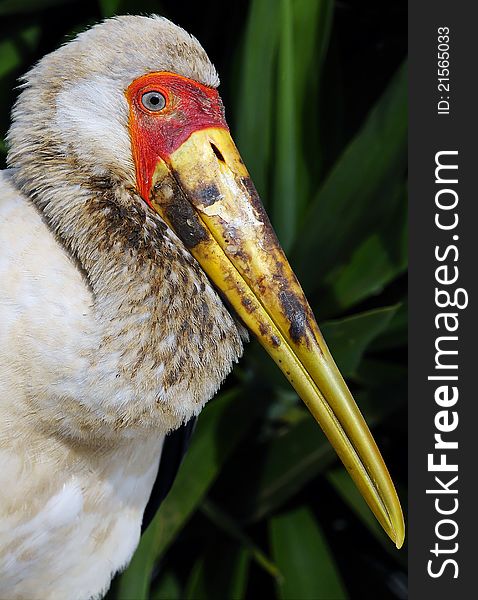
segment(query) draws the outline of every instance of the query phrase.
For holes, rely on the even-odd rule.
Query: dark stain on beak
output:
[[[251,300],[250,299],[246,297],[241,300],[242,305],[248,313],[252,313],[255,309],[255,307]]]
[[[177,186],[173,186],[173,193],[169,193],[170,197],[166,198],[162,192],[160,187],[154,190],[154,201],[162,206],[167,219],[171,224],[174,230],[185,246],[189,249],[193,248],[203,241],[208,239],[207,231],[194,209],[187,199],[182,194]]]
[[[250,177],[242,177],[241,182],[247,192],[249,199],[258,219],[263,222],[265,226],[263,232],[264,237],[262,241],[264,245],[272,249],[278,247],[279,243],[276,235],[254,184]]]
[[[250,177],[242,177],[241,180],[243,185],[246,190],[249,197],[251,203],[256,210],[259,209],[263,211],[263,206],[257,191],[253,182]]]
[[[205,206],[210,206],[216,202],[222,197],[216,185],[212,183],[199,188],[195,191],[199,202]]]
[[[271,343],[273,346],[273,347],[277,348],[279,347],[281,343],[279,338],[277,336],[273,335],[272,337],[271,335]]]
[[[287,319],[290,324],[289,331],[290,337],[294,342],[299,343],[305,336],[307,325],[307,311],[295,294],[287,290],[279,292],[279,299]]]
[[[205,228],[189,203],[180,201],[173,200],[170,204],[168,204],[165,211],[167,218],[171,223],[175,231],[188,249],[195,247],[201,242],[207,240],[208,236]]]

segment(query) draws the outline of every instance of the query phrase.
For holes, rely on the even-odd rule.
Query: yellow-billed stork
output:
[[[0,597],[80,600],[99,597],[108,589],[112,576],[129,562],[139,540],[143,514],[156,477],[165,435],[198,415],[241,355],[248,327],[277,363],[323,429],[377,518],[398,547],[404,540],[403,516],[392,482],[373,439],[325,345],[305,297],[286,260],[227,127],[215,70],[198,41],[164,18],[127,16],[106,20],[42,59],[24,78],[8,136],[8,169],[0,174],[0,228]]]

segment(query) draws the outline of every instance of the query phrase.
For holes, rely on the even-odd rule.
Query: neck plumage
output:
[[[241,329],[235,322],[212,287],[204,273],[177,237],[132,189],[110,178],[102,177],[84,178],[79,170],[46,186],[45,178],[40,179],[40,187],[29,179],[25,181],[17,171],[14,176],[18,187],[31,198],[56,236],[81,269],[91,290],[97,325],[99,365],[117,356],[117,363],[111,373],[116,388],[123,383],[128,390],[130,407],[138,405],[139,424],[171,429],[200,411],[206,401],[210,399],[242,352]]]

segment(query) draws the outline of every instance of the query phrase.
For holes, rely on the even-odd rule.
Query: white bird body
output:
[[[91,293],[76,265],[45,224],[36,208],[12,186],[6,171],[0,175],[0,278],[2,285],[0,292],[0,392],[2,416],[0,426],[0,597],[9,599],[87,599],[107,589],[112,575],[128,563],[139,540],[142,517],[157,472],[163,437],[157,430],[120,436],[105,443],[103,436],[94,445],[52,435],[47,422],[42,422],[41,407],[28,397],[28,390],[56,390],[57,398],[75,398],[79,393],[104,394],[114,397],[118,395],[118,378],[104,375],[118,372],[114,356],[107,356],[101,365],[94,366],[98,356],[97,340],[103,326],[95,317]],[[55,414],[45,407],[45,418],[51,420]],[[102,388],[97,383],[103,379],[111,384]]]
[[[159,17],[122,17],[99,24],[45,58],[29,72],[13,112],[8,169],[0,176],[0,599],[83,600],[102,597],[116,572],[127,565],[139,541],[143,514],[155,481],[165,435],[198,414],[217,389],[240,355],[245,331],[231,316],[204,273],[180,240],[137,192],[125,90],[134,79],[149,72],[169,70],[213,86],[218,85],[217,74],[199,43],[182,29]]]

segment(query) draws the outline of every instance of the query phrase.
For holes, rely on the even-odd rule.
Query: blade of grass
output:
[[[370,113],[364,125],[339,159],[318,192],[306,214],[300,234],[291,257],[305,290],[310,291],[317,289],[323,277],[333,269],[344,262],[354,248],[371,234],[389,213],[391,200],[397,186],[403,179],[406,164],[407,148],[407,102],[406,67],[402,66],[392,80],[387,89]],[[317,260],[309,259],[317,256]]]
[[[0,54],[1,58],[0,67],[0,77],[4,77],[4,76],[18,67],[21,62],[21,57],[15,44],[13,40],[8,39],[0,43]]]
[[[110,17],[114,15],[119,14],[119,10],[123,0],[99,0],[99,4],[101,11],[102,16],[106,18],[106,17]]]
[[[277,584],[277,592],[280,599],[300,598],[302,600],[317,600],[318,598],[330,600],[338,600],[347,598],[345,587],[331,553],[327,541],[311,511],[305,507],[300,508],[272,518],[269,522],[270,538],[273,555],[283,574],[283,581]]]
[[[361,363],[356,375],[355,379],[360,385],[373,387],[398,384],[406,380],[408,371],[406,365],[403,365],[383,360],[371,359],[364,359]]]
[[[268,169],[270,165],[272,148],[271,136],[272,126],[272,111],[275,80],[275,61],[277,54],[279,23],[276,0],[251,0],[247,26],[242,51],[240,84],[237,96],[235,132],[238,146],[251,174],[259,193],[266,204],[268,195]]]
[[[319,116],[321,108],[321,83],[323,67],[328,50],[332,25],[333,9],[334,4],[332,0],[295,0],[292,5],[293,13],[293,51],[295,78],[294,94],[295,100],[295,113],[297,124],[297,194],[299,205],[299,219],[303,217],[304,209],[310,200],[311,192],[316,189],[322,175],[324,144],[323,136],[320,129]]]
[[[6,39],[0,43],[0,78],[4,77],[8,74],[17,69],[25,60],[24,54],[26,49],[30,51],[36,48],[40,35],[40,28],[37,26],[32,26],[16,32],[10,39]]]
[[[151,600],[182,600],[181,586],[176,576],[172,572],[168,571],[162,575],[162,576],[151,595]]]
[[[323,323],[321,327],[324,337],[341,371],[345,376],[353,377],[366,349],[376,337],[387,329],[389,323],[398,310],[400,305],[372,310],[342,319]]]
[[[203,502],[200,508],[202,513],[221,530],[228,534],[231,538],[240,542],[247,551],[252,559],[273,578],[282,578],[277,566],[272,561],[242,530],[236,521],[227,514],[216,504],[206,498]]]
[[[304,413],[304,418],[279,437],[274,438],[266,444],[257,444],[242,460],[242,464],[246,465],[247,477],[239,477],[234,487],[230,486],[233,491],[234,505],[241,520],[255,522],[279,507],[291,497],[309,480],[335,461],[335,453],[317,424]],[[247,495],[243,487],[247,485]]]
[[[99,0],[99,4],[103,17],[110,17],[115,15],[128,14],[164,14],[161,0],[136,0],[132,3],[131,0]]]
[[[327,283],[327,290],[324,296],[321,295],[321,313],[347,309],[355,304],[383,291],[384,287],[404,272],[407,267],[407,224],[406,197],[404,187],[400,185],[394,210],[390,212],[389,221],[362,242],[351,255],[346,265],[338,272],[329,277]]]
[[[297,145],[295,89],[295,79],[293,53],[293,32],[291,0],[280,0],[280,23],[277,88],[276,99],[277,113],[275,131],[275,159],[273,172],[274,182],[273,188],[274,195],[271,213],[273,223],[279,239],[286,253],[291,246],[295,236],[300,209],[297,185],[297,158],[298,150]]]
[[[276,104],[275,137],[276,159],[274,165],[274,188],[272,219],[279,237],[286,251],[291,247],[296,236],[298,224],[303,216],[311,188],[309,173],[313,173],[315,188],[319,176],[321,159],[320,137],[318,131],[319,85],[323,62],[327,51],[331,27],[333,2],[318,0],[280,0],[281,15]],[[307,160],[311,155],[315,156],[313,161]]]
[[[371,350],[376,351],[381,351],[406,346],[408,341],[408,305],[405,300],[389,324],[388,328],[372,343]]]
[[[214,539],[208,546],[193,567],[186,588],[185,600],[208,600],[212,599],[231,600],[239,600],[245,596],[249,564],[249,554],[244,548],[229,540],[218,540]]]
[[[34,12],[37,12],[44,9],[64,4],[70,4],[74,2],[74,0],[23,0],[20,2],[17,0],[4,0],[0,2],[0,16],[4,15],[19,14]]]

